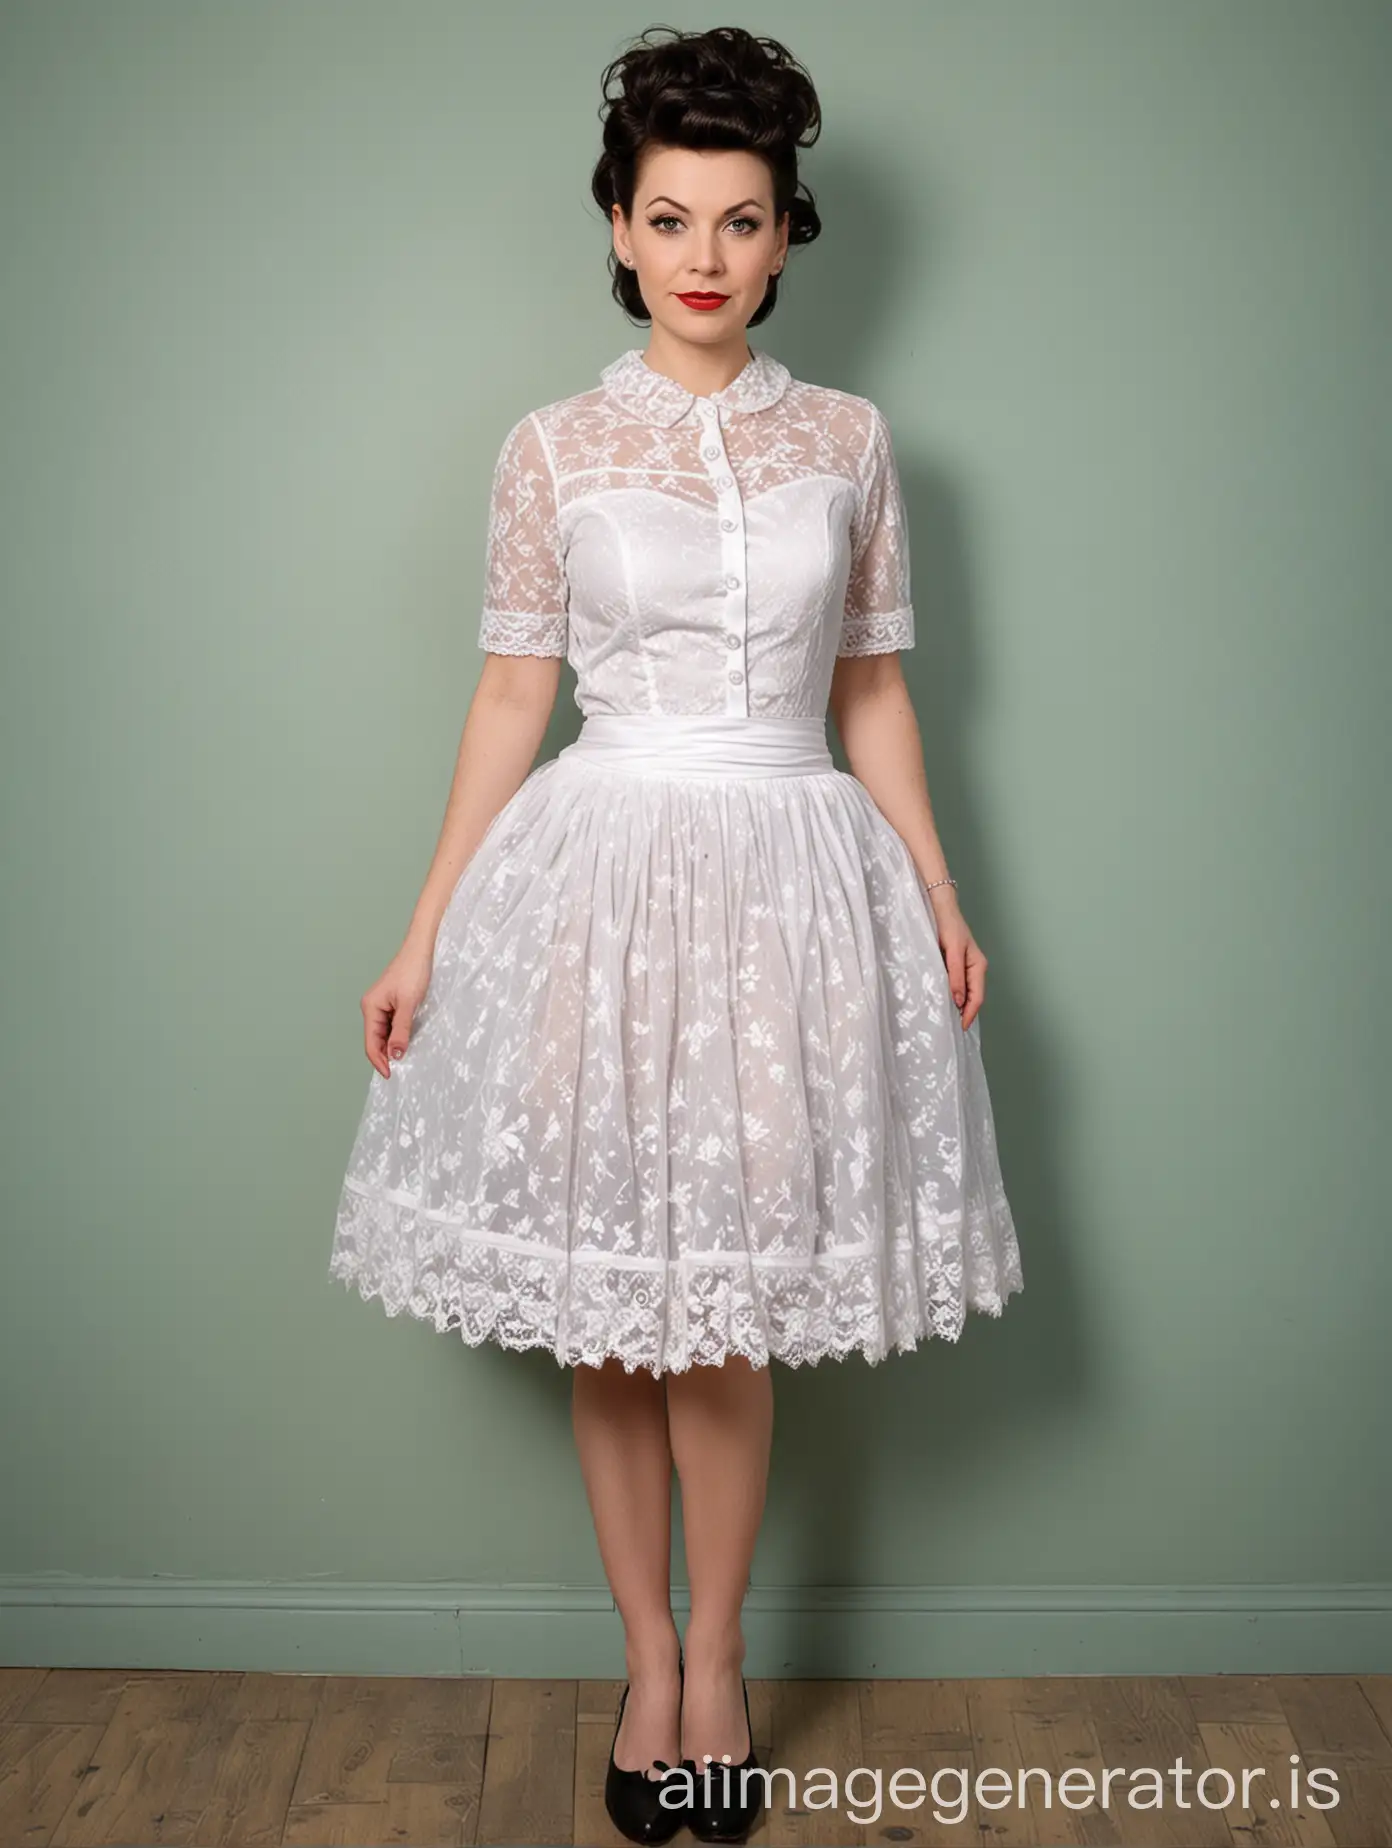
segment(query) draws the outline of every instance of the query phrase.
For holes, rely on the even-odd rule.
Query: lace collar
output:
[[[674,380],[648,366],[639,347],[630,348],[602,369],[601,380],[608,394],[630,414],[646,422],[668,427],[684,416],[697,401],[696,395]],[[725,411],[754,412],[768,408],[780,399],[792,378],[788,368],[766,352],[751,348],[751,357],[737,376],[725,387],[703,400]]]

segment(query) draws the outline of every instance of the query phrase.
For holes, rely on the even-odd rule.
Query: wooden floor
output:
[[[799,1801],[818,1794],[803,1783],[818,1765],[836,1774],[835,1807],[794,1806],[784,1777],[750,1841],[761,1844],[1136,1844],[1141,1848],[1238,1843],[1392,1848],[1392,1677],[1233,1677],[748,1683],[759,1762],[794,1773]],[[436,1679],[0,1668],[0,1848],[70,1844],[588,1844],[620,1843],[603,1810],[602,1786],[622,1682]],[[1025,1806],[1001,1778],[1005,1806],[968,1805],[957,1821],[953,1783],[914,1810],[891,1803],[889,1777],[902,1767],[899,1794],[908,1795],[914,1767],[928,1786],[938,1767],[1009,1772],[1012,1786],[1021,1767],[1052,1773],[1054,1805],[1045,1807],[1041,1777],[1030,1779]],[[1055,1781],[1065,1769],[1118,1769],[1107,1807],[1066,1808]],[[1335,1808],[1288,1803],[1292,1753],[1301,1770],[1329,1766]],[[1207,1766],[1234,1773],[1239,1796],[1227,1810],[1206,1809],[1195,1799],[1194,1778]],[[1172,1776],[1162,1808],[1132,1809],[1127,1774],[1145,1765]],[[880,1818],[864,1819],[873,1770],[883,1773]],[[1174,1760],[1189,1768],[1184,1809],[1173,1800]],[[1240,1807],[1242,1770],[1259,1766],[1249,1811]]]

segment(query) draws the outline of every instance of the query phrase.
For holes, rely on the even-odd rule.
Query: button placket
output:
[[[698,399],[697,406],[701,422],[701,454],[716,491],[719,520],[722,585],[724,596],[724,639],[727,659],[725,713],[748,716],[745,651],[747,638],[747,587],[745,579],[745,533],[743,504],[726,451],[716,407],[707,400]]]

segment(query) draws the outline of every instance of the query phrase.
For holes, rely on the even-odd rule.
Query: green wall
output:
[[[787,40],[820,84],[827,128],[806,169],[827,225],[756,338],[804,377],[871,395],[892,420],[912,523],[919,647],[906,658],[943,837],[992,974],[982,1031],[1027,1284],[1004,1318],[886,1363],[779,1372],[775,1464],[748,1623],[751,1673],[1392,1668],[1388,1207],[1382,1165],[1388,1097],[1389,366],[1392,13],[1384,4],[783,4],[737,15]],[[719,9],[252,0],[231,4],[6,4],[0,10],[0,467],[5,1033],[0,1635],[4,1661],[611,1672],[622,1659],[568,1427],[568,1378],[548,1355],[468,1349],[327,1280],[333,1205],[367,1082],[357,998],[400,940],[432,849],[472,686],[488,473],[507,425],[647,338],[608,299],[603,225],[588,198],[601,65],[647,23],[722,24]],[[548,751],[578,724],[567,672]]]

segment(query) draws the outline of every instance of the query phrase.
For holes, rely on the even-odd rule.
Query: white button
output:
[[[737,523],[733,520],[728,518],[721,521],[721,529],[727,532],[735,531]]]
[[[716,446],[707,446],[703,452],[704,456],[708,459],[715,460],[719,458],[721,452]]]
[[[727,589],[736,590],[740,587],[740,581],[738,577],[732,574],[728,576],[725,581]]]
[[[730,672],[728,677],[731,683],[736,684],[740,684],[744,678],[743,673],[737,669]]]
[[[729,476],[723,476],[718,478],[716,484],[719,489],[730,489],[733,485],[733,479]]]
[[[727,645],[733,648],[740,646],[740,637],[737,633],[731,632],[727,632],[725,638]]]

